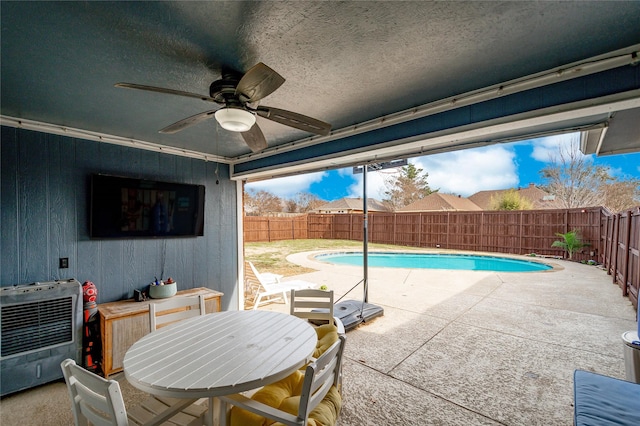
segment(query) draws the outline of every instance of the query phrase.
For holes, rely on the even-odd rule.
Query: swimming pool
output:
[[[368,257],[368,265],[372,267],[441,269],[504,272],[529,272],[549,270],[553,267],[542,263],[503,257],[460,254],[399,253],[391,252],[369,252]],[[341,265],[349,265],[358,266],[363,264],[362,252],[340,252],[342,253],[322,254],[315,256],[315,260]]]

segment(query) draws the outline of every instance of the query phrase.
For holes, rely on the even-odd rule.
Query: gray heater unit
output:
[[[0,395],[5,395],[59,379],[63,377],[60,364],[65,358],[71,358],[81,365],[82,355],[83,302],[81,284],[75,279],[47,282],[39,282],[0,288],[0,326],[1,330],[0,339]]]

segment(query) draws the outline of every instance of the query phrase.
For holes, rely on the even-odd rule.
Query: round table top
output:
[[[291,315],[269,311],[252,310],[248,311],[226,311],[187,319],[150,333],[132,345],[126,353],[123,361],[125,376],[133,386],[155,395],[183,398],[195,398],[212,397],[245,391],[280,380],[306,364],[313,354],[317,341],[317,334],[308,322]]]

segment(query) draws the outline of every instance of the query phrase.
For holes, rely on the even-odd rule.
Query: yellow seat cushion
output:
[[[314,328],[317,334],[318,341],[316,345],[316,349],[313,354],[313,357],[316,358],[320,357],[325,351],[339,339],[338,334],[337,327],[333,324],[325,324]]]
[[[310,412],[307,424],[307,426],[324,426],[335,425],[341,409],[342,403],[341,395],[336,387],[332,386],[326,396],[318,405],[315,409]]]
[[[299,370],[281,380],[266,386],[256,392],[251,398],[266,405],[278,408],[285,400],[293,395],[300,395],[304,379],[304,373]],[[273,424],[274,421],[234,406],[231,410],[231,426],[267,426]]]
[[[304,372],[297,371],[286,378],[262,388],[253,395],[252,399],[297,416],[302,387],[304,380]],[[325,397],[314,410],[309,413],[308,426],[328,426],[336,423],[342,404],[341,395],[333,385]],[[234,406],[231,410],[230,421],[231,426],[261,426],[282,425],[272,420]]]
[[[310,412],[308,417],[307,426],[331,426],[336,424],[338,416],[340,412],[342,404],[341,396],[335,386],[332,386],[323,400]],[[297,415],[300,401],[300,396],[294,396],[284,400],[278,408],[293,415]],[[277,422],[268,424],[272,426],[285,426],[281,423]]]

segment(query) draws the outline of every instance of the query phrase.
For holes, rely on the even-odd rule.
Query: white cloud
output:
[[[554,138],[548,137],[550,138],[543,138],[534,140],[531,142],[532,150],[531,157],[536,160],[545,163],[550,162],[553,157],[557,155],[560,144],[558,140]]]
[[[384,182],[384,178],[395,169],[389,169],[388,171],[372,172],[367,172],[367,198],[374,198],[380,200],[386,197],[384,194],[386,189]],[[348,195],[346,197],[353,198],[363,197],[363,174],[356,174],[352,176],[356,181],[347,188]],[[351,171],[353,169],[347,169]]]
[[[516,155],[513,148],[503,145],[493,145],[491,146],[420,157],[409,161],[428,173],[427,182],[432,189],[440,189],[440,192],[465,196],[469,196],[481,190],[504,189],[517,186],[519,181],[515,159]]]
[[[546,137],[531,140],[532,151],[531,156],[534,159],[541,162],[547,163],[551,162],[553,158],[558,156],[559,151],[561,147],[571,149],[579,150],[579,140],[580,136],[579,133],[571,133],[569,134],[565,134]]]
[[[623,179],[626,175],[622,169],[622,168],[619,167],[603,166],[606,167],[608,171],[610,176],[616,178],[621,178]]]
[[[514,188],[518,186],[522,175],[526,183],[535,179],[527,168],[532,166],[532,161],[526,157],[516,158],[523,145],[530,145],[532,150],[531,158],[546,163],[550,160],[550,155],[557,155],[559,146],[571,147],[572,142],[577,148],[579,141],[579,134],[568,134],[523,141],[510,144],[498,144],[485,147],[457,151],[414,158],[410,162],[428,173],[427,181],[432,189],[439,189],[444,193],[451,193],[467,197],[481,190],[488,190]],[[290,198],[301,192],[310,192],[311,185],[319,182],[327,188],[326,194],[331,194],[332,189],[340,189],[335,197],[328,196],[332,200],[343,196],[355,198],[362,197],[363,191],[362,174],[353,174],[353,169],[349,167],[328,172],[319,172],[246,184],[246,188],[252,191],[265,190],[283,198]],[[386,189],[385,180],[395,168],[378,172],[368,172],[367,177],[367,196],[383,200]],[[612,175],[619,176],[625,169],[620,166],[610,166]],[[633,161],[625,168],[633,173],[636,168],[640,171],[637,161]],[[590,161],[594,161],[594,156],[587,156]],[[335,179],[335,173],[342,178]],[[344,192],[345,185],[349,185]]]
[[[309,192],[310,186],[314,183],[319,182],[326,176],[326,172],[316,172],[307,174],[278,178],[262,181],[246,183],[245,190],[250,191],[258,191],[262,190],[267,191],[281,198],[291,198],[301,192]]]
[[[517,186],[519,182],[514,150],[506,146],[492,145],[494,146],[459,151],[415,158],[408,161],[428,173],[427,182],[432,189],[439,189],[444,193],[451,193],[468,196],[481,190],[498,189],[503,189]],[[367,177],[367,196],[383,200],[386,189],[385,182],[392,174],[397,173],[397,169],[389,169],[378,172],[368,172]],[[363,174],[358,174],[353,176],[356,181],[348,188],[348,197],[361,197],[363,193]]]
[[[337,174],[341,176],[349,176],[353,175],[353,167],[348,167],[350,168],[344,168],[336,170]]]

